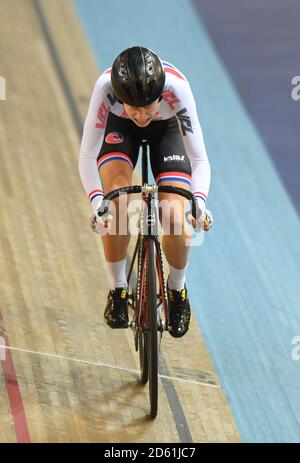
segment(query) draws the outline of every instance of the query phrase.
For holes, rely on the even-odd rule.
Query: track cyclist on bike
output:
[[[129,233],[125,235],[109,234],[112,222],[95,214],[101,205],[104,193],[132,184],[132,173],[136,165],[140,146],[143,140],[147,140],[151,149],[151,167],[156,184],[171,185],[191,190],[197,199],[202,214],[198,220],[191,218],[191,224],[207,231],[212,227],[212,214],[205,208],[210,185],[211,171],[197,114],[195,101],[186,77],[173,65],[160,59],[155,53],[144,47],[134,46],[123,51],[115,60],[112,67],[104,72],[97,80],[91,99],[85,123],[80,152],[79,169],[82,182],[91,204],[93,213],[90,218],[90,224],[93,231],[101,234],[110,282],[110,289],[104,314],[107,324],[112,328],[122,328],[128,326],[128,295],[125,269],[127,248],[130,238]],[[162,247],[170,268],[167,287],[170,311],[170,334],[175,337],[181,337],[188,331],[191,311],[186,286],[186,269],[188,264],[189,244],[192,233],[184,220],[185,214],[184,199],[178,196],[176,199],[178,206],[168,218],[169,233],[164,233],[162,239]],[[174,194],[160,193],[158,199],[170,202],[174,201]],[[182,224],[182,233],[178,234],[174,232],[178,223]],[[160,219],[163,227],[164,212],[163,207],[160,211]],[[112,220],[118,221],[117,215]]]

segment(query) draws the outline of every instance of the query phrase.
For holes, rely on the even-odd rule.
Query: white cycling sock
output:
[[[110,289],[114,289],[113,290],[117,287],[127,288],[126,273],[126,258],[122,260],[117,262],[110,262],[106,261],[106,265],[108,270],[110,286]]]
[[[183,289],[186,281],[186,270],[188,266],[188,263],[184,268],[180,269],[177,269],[169,265],[170,273],[169,272],[168,285],[169,289],[171,289],[179,291]]]

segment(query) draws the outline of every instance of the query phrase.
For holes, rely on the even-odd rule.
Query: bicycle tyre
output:
[[[145,333],[139,332],[138,335],[138,345],[140,364],[140,370],[141,380],[142,384],[146,384],[148,381],[148,370],[149,372],[148,363],[147,345],[147,341],[145,338]]]
[[[155,253],[155,244],[153,240],[149,240],[148,245],[148,264],[147,281],[148,291],[149,329],[145,333],[146,348],[147,352],[149,385],[150,409],[150,415],[153,419],[157,416],[158,404],[158,348],[157,325],[157,299],[156,276]]]
[[[137,336],[138,349],[139,353],[140,371],[140,376],[142,384],[146,384],[148,381],[148,361],[147,348],[147,344],[144,331],[142,331],[140,326]],[[145,275],[147,269],[148,257],[147,252],[145,252],[146,249],[144,247],[144,260],[142,257],[142,249],[140,245],[139,252],[139,263],[142,258],[141,267],[139,273],[138,271],[139,276],[143,281],[142,286],[140,290],[140,300],[137,301],[137,311],[140,306],[141,300],[143,305],[145,298],[145,294],[147,291],[147,280],[142,279],[142,275]]]

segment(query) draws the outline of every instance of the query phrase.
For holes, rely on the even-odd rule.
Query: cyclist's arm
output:
[[[84,126],[83,135],[81,143],[79,161],[79,171],[82,183],[94,211],[100,206],[103,196],[103,191],[100,177],[97,166],[97,157],[100,151],[103,140],[107,115],[110,109],[110,103],[106,95],[107,77],[103,74],[97,81],[91,98],[87,115]]]
[[[197,113],[196,105],[189,83],[183,80],[176,84],[176,95],[179,101],[176,106],[176,115],[179,125],[184,145],[186,152],[190,159],[192,168],[192,183],[191,190],[198,199],[199,207],[203,206],[205,209],[205,204],[208,196],[211,178],[211,170],[204,142],[203,135]]]

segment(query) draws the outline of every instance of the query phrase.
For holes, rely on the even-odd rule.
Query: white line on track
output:
[[[41,352],[10,346],[0,345],[0,350],[8,350],[35,355],[43,356],[44,357],[60,359],[66,361],[74,362],[106,368],[138,374],[141,373],[137,370],[121,367],[116,365],[106,364],[101,362],[97,362],[80,359],[75,358],[71,357],[67,357],[57,354]],[[159,374],[160,378],[172,381],[182,382],[190,384],[194,384],[211,388],[220,389],[221,387],[220,385],[212,384],[204,382],[175,377],[164,375]]]

